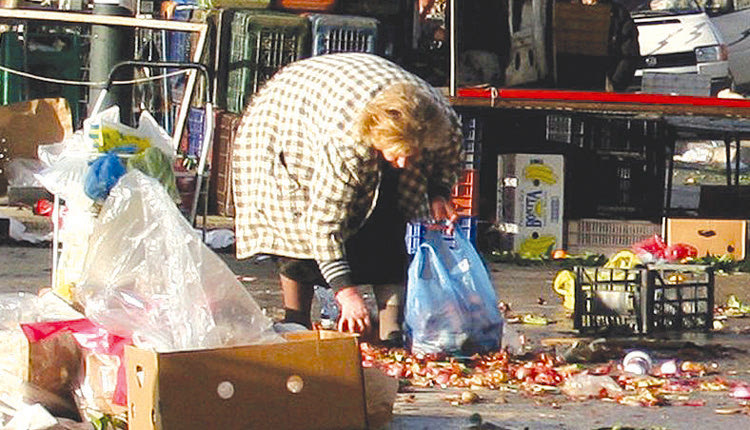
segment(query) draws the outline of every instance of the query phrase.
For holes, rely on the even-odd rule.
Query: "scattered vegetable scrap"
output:
[[[641,375],[625,372],[621,364],[616,361],[589,366],[567,363],[561,358],[546,352],[537,353],[533,359],[523,360],[512,356],[506,352],[495,352],[467,357],[451,357],[440,354],[411,354],[406,349],[378,347],[368,343],[361,343],[362,366],[382,369],[389,376],[400,379],[402,392],[415,388],[439,387],[465,389],[460,393],[446,396],[446,400],[455,405],[473,404],[482,400],[476,390],[485,389],[515,392],[536,396],[562,393],[572,399],[595,398],[608,400],[627,405],[652,406],[678,405],[685,406],[704,406],[706,401],[689,397],[692,393],[726,391],[730,397],[742,401],[750,399],[750,385],[725,379],[719,375],[716,366],[690,361],[666,360],[658,366],[653,366],[648,374]]]
[[[741,301],[734,295],[730,295],[727,300],[726,306],[716,306],[714,311],[714,315],[720,317],[745,317],[750,315],[750,305],[745,304]]]

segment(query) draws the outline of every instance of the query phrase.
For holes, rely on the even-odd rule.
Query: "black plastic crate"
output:
[[[644,334],[648,327],[645,311],[645,301],[642,295],[643,286],[647,277],[645,269],[620,269],[581,267],[574,268],[576,279],[574,293],[575,300],[574,311],[574,328],[582,332],[597,332],[601,331]]]
[[[311,56],[343,52],[354,52],[375,53],[377,39],[378,23],[377,19],[368,17],[322,14],[308,14],[311,26],[312,41]]]
[[[709,331],[713,328],[714,276],[711,267],[692,265],[655,265],[646,268],[624,269],[580,267],[574,268],[576,280],[575,285],[574,328],[582,333],[639,334],[691,331]]]
[[[714,272],[709,266],[675,265],[655,266],[648,271],[648,278],[649,294],[646,298],[646,313],[650,315],[649,326],[654,332],[677,331],[710,331],[713,327],[714,287]]]

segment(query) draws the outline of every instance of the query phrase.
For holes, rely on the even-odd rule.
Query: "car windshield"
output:
[[[681,14],[701,11],[701,8],[695,0],[619,0],[619,2],[628,9],[631,14]]]

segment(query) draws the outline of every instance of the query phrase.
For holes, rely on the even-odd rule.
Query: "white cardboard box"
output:
[[[500,154],[498,158],[497,218],[498,227],[510,240],[510,250],[524,254],[537,255],[543,254],[549,249],[561,248],[563,246],[564,160],[563,155],[553,154]]]

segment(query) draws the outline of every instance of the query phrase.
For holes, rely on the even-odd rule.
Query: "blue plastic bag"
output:
[[[503,319],[497,305],[497,297],[487,269],[472,244],[460,234],[455,234],[455,243],[452,247],[440,231],[428,230],[409,267],[405,315],[405,329],[406,341],[413,353],[446,353],[452,355],[470,355],[499,349],[502,335]]]
[[[114,152],[108,152],[90,163],[84,182],[84,191],[87,196],[93,200],[98,201],[102,201],[106,199],[111,189],[126,172],[125,166],[119,158]]]

